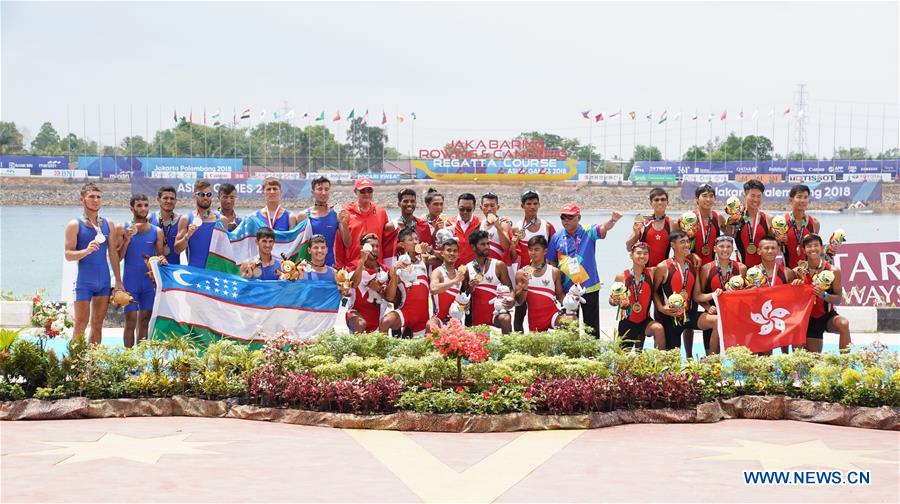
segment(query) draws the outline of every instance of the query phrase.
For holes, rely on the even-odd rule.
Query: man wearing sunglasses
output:
[[[384,244],[384,233],[388,218],[386,211],[374,203],[374,184],[372,180],[366,177],[361,177],[354,183],[354,193],[358,200],[350,203],[338,213],[339,232],[335,239],[334,249],[337,268],[354,269],[360,257],[360,240],[364,235],[373,234],[378,240],[379,245],[378,249],[377,262],[381,263],[383,258],[382,251]]]
[[[447,222],[447,227],[453,230],[454,235],[459,243],[459,254],[455,266],[458,267],[461,265],[470,263],[475,257],[475,253],[469,241],[469,237],[480,228],[481,222],[478,216],[474,215],[475,205],[475,196],[470,193],[463,193],[459,195],[457,205],[458,215],[450,218]]]
[[[521,193],[521,206],[524,216],[521,222],[512,228],[513,252],[514,259],[518,267],[513,269],[512,275],[515,279],[516,274],[515,270],[528,266],[531,262],[529,251],[529,241],[536,236],[543,236],[546,244],[556,232],[554,225],[548,221],[538,217],[538,212],[540,208],[540,196],[538,191],[529,189]],[[527,300],[515,308],[514,329],[518,332],[524,332],[524,323],[527,313]]]
[[[220,216],[210,210],[212,202],[213,192],[209,181],[200,179],[194,185],[194,194],[196,207],[194,211],[189,214],[181,216],[178,225],[178,233],[175,243],[175,252],[179,254],[187,249],[188,265],[200,268],[205,268],[210,246],[213,231]]]
[[[577,203],[572,202],[563,206],[560,212],[560,217],[563,229],[556,232],[550,241],[547,253],[547,263],[558,267],[563,274],[563,288],[567,293],[573,284],[573,277],[586,291],[583,296],[586,301],[582,308],[584,325],[591,328],[595,337],[600,336],[599,319],[599,295],[600,285],[596,262],[596,241],[605,238],[607,232],[612,229],[621,217],[621,212],[613,211],[610,219],[606,223],[587,226],[581,225],[581,209]]]

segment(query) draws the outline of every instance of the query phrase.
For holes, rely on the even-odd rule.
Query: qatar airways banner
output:
[[[198,180],[194,178],[156,178],[136,176],[131,178],[132,192],[138,194],[144,194],[154,199],[160,187],[165,186],[172,186],[176,188],[177,197],[193,201],[194,185]],[[238,199],[251,200],[264,200],[262,189],[263,178],[251,178],[253,179],[233,180],[227,181],[235,186]],[[283,200],[311,198],[310,181],[304,180],[281,180]],[[217,194],[220,185],[226,181],[210,180],[213,194]]]
[[[832,182],[805,182],[811,191],[811,199],[816,202],[832,203],[837,202],[852,202],[861,201],[865,202],[882,201],[882,181],[852,182]],[[786,202],[789,198],[789,193],[795,182],[766,183],[764,195],[767,201]],[[743,197],[743,182],[732,181],[730,182],[711,184],[715,189],[717,198],[722,201],[731,196]],[[691,201],[695,199],[695,192],[700,183],[686,181],[682,183],[681,196],[683,201]]]
[[[411,164],[416,170],[416,179],[432,179],[450,181],[560,181],[575,179],[578,175],[586,172],[587,162],[570,159],[466,159],[449,158],[437,159],[413,160]]]
[[[900,306],[900,242],[863,243],[845,243],[840,246],[834,260],[835,265],[841,270],[844,305],[857,306],[891,305]]]
[[[744,161],[711,162],[673,161],[636,161],[631,172],[632,176],[673,175],[680,178],[688,174],[698,175],[709,174],[726,174],[732,179],[737,179],[738,175],[759,174],[781,175],[785,179],[792,175],[823,175],[832,174],[840,177],[853,174],[873,174],[886,173],[896,177],[900,160],[893,159],[889,160],[844,160],[822,161],[811,160],[801,161],[785,161],[781,160],[759,161],[748,160]]]

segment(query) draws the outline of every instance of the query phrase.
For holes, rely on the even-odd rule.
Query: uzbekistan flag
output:
[[[238,276],[182,265],[160,265],[158,261],[152,261],[151,268],[156,284],[156,298],[150,323],[150,339],[165,339],[174,336],[190,335],[204,346],[224,337],[259,347],[265,339],[287,329],[298,339],[309,339],[333,327],[342,297],[333,282],[303,280],[299,281],[266,281],[246,279]]]
[[[772,287],[756,288],[726,292],[714,297],[718,313],[718,330],[722,344],[719,348],[726,349],[733,346],[744,346],[755,352],[764,352],[779,347],[790,345],[798,346],[806,343],[806,333],[815,298],[811,285],[781,285]]]
[[[267,226],[254,214],[242,220],[240,224],[231,232],[225,230],[221,223],[217,223],[212,234],[206,268],[208,269],[238,275],[240,264],[254,258],[258,253],[256,241],[256,233],[259,228]],[[274,257],[281,259],[283,255],[294,260],[303,259],[309,259],[308,247],[312,232],[307,219],[297,224],[294,229],[287,231],[275,231],[275,243],[272,253]]]

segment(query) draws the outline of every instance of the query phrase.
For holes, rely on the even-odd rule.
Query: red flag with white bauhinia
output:
[[[815,298],[811,285],[782,285],[773,287],[756,288],[725,292],[714,297],[718,313],[718,329],[721,341],[721,348],[726,349],[733,346],[744,346],[754,352],[765,352],[775,348],[789,345],[798,346],[805,344],[808,324]]]

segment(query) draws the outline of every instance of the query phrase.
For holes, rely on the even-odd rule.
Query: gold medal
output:
[[[515,234],[516,238],[520,241],[524,239],[526,235],[526,232],[523,230],[517,230]]]
[[[688,304],[689,300],[687,292],[683,290],[680,294],[684,300],[686,305]]]
[[[461,265],[457,268],[457,272],[460,274],[464,274],[466,272],[467,268],[465,265]]]
[[[166,256],[171,254],[171,250],[168,244],[165,244],[163,248],[163,254],[166,255]]]
[[[747,246],[747,253],[750,254],[756,254],[757,252],[757,248],[755,244],[752,243]]]
[[[533,275],[533,274],[535,270],[532,266],[529,265],[522,268],[522,272],[527,275]]]
[[[258,266],[253,268],[253,276],[257,278],[261,277],[262,273],[262,269]]]
[[[708,244],[704,244],[701,249],[702,254],[705,256],[711,255],[710,254],[711,250]]]
[[[632,309],[634,313],[640,313],[642,310],[642,306],[639,302],[635,302],[632,306]]]
[[[475,280],[477,283],[481,283],[484,279],[484,276],[480,273],[475,276]]]
[[[414,249],[417,255],[418,254],[422,254],[424,250],[424,247],[422,243],[419,243],[415,245]]]

